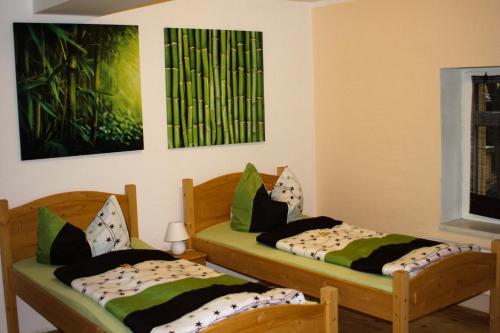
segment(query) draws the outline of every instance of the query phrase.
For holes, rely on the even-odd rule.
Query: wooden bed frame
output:
[[[242,173],[234,173],[215,178],[193,187],[193,179],[183,179],[184,211],[185,223],[191,238],[189,243],[193,248],[206,253],[208,261],[255,278],[279,285],[299,289],[308,294],[317,297],[322,287],[331,285],[339,289],[339,305],[392,322],[393,333],[407,333],[409,329],[409,321],[490,290],[490,333],[500,333],[500,240],[493,240],[491,253],[468,252],[443,258],[411,279],[405,271],[398,271],[393,275],[393,293],[302,269],[266,258],[259,257],[247,252],[228,248],[196,237],[198,232],[215,224],[229,220],[233,194]],[[277,181],[277,175],[261,174],[266,187],[269,191]],[[283,168],[277,168],[277,174],[281,173]]]
[[[62,332],[105,332],[103,328],[90,321],[11,267],[15,262],[35,255],[37,244],[38,207],[46,206],[73,224],[83,229],[90,223],[111,193],[85,191],[56,194],[33,201],[15,208],[9,209],[7,200],[0,200],[0,240],[3,280],[8,332],[13,333],[19,332],[16,298],[18,296],[31,306]],[[300,332],[304,333],[321,332],[337,333],[337,290],[333,288],[324,288],[321,293],[321,304],[283,305],[258,309],[244,313],[219,323],[207,329],[206,332],[258,332],[279,333]],[[138,223],[135,185],[125,185],[125,194],[115,194],[123,211],[131,237],[138,237]]]

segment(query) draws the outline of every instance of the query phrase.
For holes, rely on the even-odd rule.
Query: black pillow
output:
[[[251,223],[249,231],[252,232],[259,232],[268,231],[282,225],[285,225],[287,221],[288,207],[287,203],[272,200],[263,184],[256,193],[253,203],[253,210]]]

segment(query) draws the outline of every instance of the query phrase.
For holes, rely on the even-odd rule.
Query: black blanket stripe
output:
[[[395,244],[382,246],[374,251],[367,257],[353,261],[351,264],[351,268],[357,270],[370,273],[378,274],[382,274],[382,269],[385,264],[396,260],[416,249],[424,247],[434,246],[440,244],[439,242],[419,238],[407,243]]]
[[[148,333],[155,327],[171,322],[179,318],[188,313],[196,310],[212,300],[230,294],[244,292],[253,292],[262,293],[269,290],[267,287],[253,283],[248,283],[240,285],[233,285],[229,286],[223,285],[214,285],[207,287],[186,292],[163,303],[144,310],[135,311],[125,317],[123,321],[134,333]]]
[[[342,221],[336,220],[329,217],[323,216],[318,217],[297,220],[276,228],[270,231],[262,233],[256,237],[258,242],[268,245],[272,247],[276,247],[276,243],[281,239],[291,237],[299,234],[309,230],[332,228],[337,225],[341,225]]]
[[[60,267],[55,270],[54,274],[59,280],[68,285],[75,279],[101,274],[108,271],[125,264],[134,265],[140,262],[150,260],[162,260],[171,261],[177,259],[161,250],[131,249],[127,250],[114,251],[104,254],[69,265]]]

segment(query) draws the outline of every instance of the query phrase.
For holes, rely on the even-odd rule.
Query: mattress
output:
[[[237,232],[232,230],[229,222],[224,222],[212,226],[197,233],[196,238],[202,240],[218,245],[233,249],[239,250],[256,256],[272,260],[332,277],[336,279],[342,280],[381,290],[388,292],[392,292],[392,277],[366,273],[357,271],[344,267],[293,255],[259,243],[256,240],[258,233]]]
[[[79,312],[82,316],[106,330],[107,332],[118,333],[131,333],[131,331],[116,318],[88,297],[84,297],[77,291],[59,281],[53,274],[54,270],[59,266],[41,264],[37,262],[35,256],[16,262],[13,266],[17,271],[26,276],[36,284],[40,286],[45,290],[59,299],[66,304]],[[136,238],[132,238],[132,247],[138,249],[147,249],[151,247],[142,241]]]

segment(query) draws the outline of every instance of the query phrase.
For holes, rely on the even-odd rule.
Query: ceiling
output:
[[[33,9],[34,13],[47,14],[60,14],[77,15],[100,16],[131,9],[168,1],[170,0],[33,0]]]
[[[33,0],[33,11],[37,14],[58,14],[75,15],[100,16],[122,11],[169,1],[174,1],[172,0]],[[287,1],[302,2],[318,4],[322,2],[328,3],[341,2],[346,0],[285,0]]]

